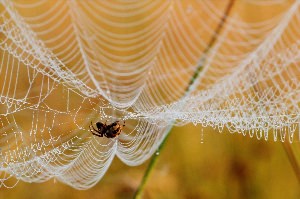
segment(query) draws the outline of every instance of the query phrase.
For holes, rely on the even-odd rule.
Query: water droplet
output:
[[[158,156],[160,154],[158,150],[155,154],[156,155]]]
[[[203,127],[201,130],[201,144],[205,143],[204,142],[204,138]]]

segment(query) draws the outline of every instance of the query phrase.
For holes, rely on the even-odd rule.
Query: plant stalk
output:
[[[212,36],[206,48],[204,49],[202,57],[199,59],[203,61],[200,65],[198,65],[196,70],[189,83],[185,91],[185,95],[184,96],[190,91],[195,81],[198,77],[202,69],[205,62],[205,59],[210,50],[214,45],[217,40],[218,36],[223,28],[227,18],[231,11],[235,0],[230,0],[225,9],[224,14],[221,19]],[[149,164],[145,172],[141,182],[136,192],[135,191],[134,199],[136,199],[140,198],[150,174],[154,167],[158,159],[158,155],[154,154],[151,159]],[[158,153],[162,150],[165,145],[166,142],[169,137],[170,133],[173,128],[174,123],[173,123],[167,133],[157,150]]]
[[[289,142],[282,142],[282,145],[288,157],[290,163],[294,171],[297,178],[299,185],[300,183],[300,170],[299,165],[297,161],[296,157],[291,147]]]

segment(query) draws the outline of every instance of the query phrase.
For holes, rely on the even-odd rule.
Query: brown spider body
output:
[[[107,125],[105,121],[105,123],[99,122],[96,123],[96,127],[95,129],[91,121],[90,130],[94,136],[102,137],[104,136],[108,138],[113,138],[117,136],[121,133],[122,130],[125,125],[125,120],[123,125],[121,125],[119,121],[117,121]]]

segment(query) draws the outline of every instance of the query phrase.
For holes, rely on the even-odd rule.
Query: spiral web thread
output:
[[[16,1],[0,0],[0,7],[0,152],[1,186],[12,187],[20,180],[28,182],[42,182],[54,178],[77,189],[87,189],[96,184],[107,170],[115,155],[128,165],[140,165],[152,155],[167,133],[174,121],[176,126],[191,123],[214,127],[222,132],[225,127],[232,133],[236,132],[260,139],[269,139],[293,142],[299,136],[300,62],[300,31],[300,12],[299,1],[266,1],[251,0],[236,2],[221,32],[216,35],[216,42],[207,53],[205,50],[221,19],[228,2],[224,1],[104,1]],[[89,122],[106,121],[126,120],[126,126],[120,136],[114,139],[94,137],[89,131]],[[188,92],[185,91],[197,67],[201,65],[201,72],[193,82]],[[248,13],[242,9],[246,7],[251,7]]]

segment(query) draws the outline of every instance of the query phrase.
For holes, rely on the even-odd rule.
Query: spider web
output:
[[[0,152],[1,186],[12,187],[11,178],[28,182],[42,182],[54,177],[60,181],[78,189],[87,189],[96,184],[106,172],[115,155],[128,165],[139,165],[148,159],[155,151],[172,126],[190,123],[213,127],[221,131],[225,128],[232,132],[236,132],[267,140],[293,141],[295,133],[299,128],[300,70],[299,66],[300,44],[298,28],[300,24],[299,1],[269,1],[248,0],[244,2],[235,1],[224,23],[224,13],[231,1],[122,1],[118,2],[100,1],[16,1],[0,0],[0,9]],[[110,122],[126,120],[126,127],[118,138],[111,139],[94,137],[89,131],[90,122],[106,121]],[[251,11],[261,14],[256,17]],[[224,24],[218,29],[223,19]],[[197,70],[199,75],[195,76]]]

